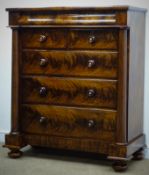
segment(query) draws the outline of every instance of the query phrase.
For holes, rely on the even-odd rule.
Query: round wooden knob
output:
[[[47,118],[42,116],[41,118],[40,116],[39,122],[42,124],[46,124],[48,120]]]
[[[45,67],[48,63],[48,60],[45,58],[41,58],[40,61],[40,65],[41,67]]]
[[[42,96],[46,96],[47,92],[47,91],[46,87],[41,87],[39,91],[39,94]]]
[[[88,68],[92,68],[95,64],[95,61],[91,59],[92,60],[88,60]]]
[[[46,41],[47,37],[48,36],[42,35],[40,35],[39,40],[39,42],[43,42]]]
[[[94,89],[89,89],[88,92],[88,97],[94,97],[96,93]]]
[[[88,123],[88,127],[91,128],[95,126],[95,122],[93,120],[89,120]]]
[[[95,36],[90,36],[89,39],[89,43],[91,44],[95,43],[96,40]]]

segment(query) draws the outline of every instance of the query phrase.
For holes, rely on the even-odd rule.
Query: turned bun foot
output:
[[[12,158],[20,158],[21,157],[23,153],[19,150],[11,150],[8,154],[9,157]]]
[[[126,161],[115,161],[112,166],[115,171],[118,172],[122,172],[127,170],[128,166]]]
[[[144,154],[142,149],[133,154],[133,160],[140,160],[144,159]]]

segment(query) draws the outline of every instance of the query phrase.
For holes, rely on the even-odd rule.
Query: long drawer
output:
[[[117,78],[118,57],[118,53],[113,51],[61,51],[24,51],[22,55],[22,74],[34,74],[41,75],[39,74],[48,75],[57,75],[72,76],[76,76],[80,77],[82,76],[86,77],[113,78]]]
[[[52,49],[56,48],[61,49],[65,48],[74,49],[117,49],[118,47],[118,30],[116,29],[81,29],[76,30],[60,29],[24,29],[22,33],[21,32],[22,46],[24,48],[35,48]]]
[[[23,75],[22,82],[22,99],[23,103],[41,103],[46,104],[44,103],[52,104],[67,105],[84,106],[97,107],[116,108],[117,104],[117,81],[111,80],[86,79],[70,78],[57,77],[35,76],[31,76],[25,77]]]
[[[112,110],[106,110],[78,108],[63,107],[59,106],[37,105],[22,105],[21,110],[21,119],[22,131],[26,133],[38,134],[47,135],[52,135],[68,137],[72,137],[101,139],[109,141],[111,141],[115,140],[116,122],[116,118],[117,112]]]

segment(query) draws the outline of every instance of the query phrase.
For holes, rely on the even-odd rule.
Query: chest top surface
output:
[[[128,13],[130,12],[134,12],[145,13],[146,9],[139,8],[127,6],[113,6],[111,7],[65,7],[35,8],[11,8],[5,9],[10,12],[9,13],[10,17],[9,20],[9,24],[11,27],[15,26],[19,26],[23,27],[32,26],[46,26],[50,27],[54,26],[58,26],[62,27],[63,26],[67,27],[79,25],[80,26],[103,26],[107,25],[112,26],[123,26],[128,24]]]

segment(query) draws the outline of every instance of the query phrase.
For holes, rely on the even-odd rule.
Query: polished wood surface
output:
[[[127,10],[131,11],[135,11],[146,12],[146,9],[127,6],[114,6],[112,7],[62,7],[42,8],[12,8],[8,8],[7,11],[9,11],[9,25],[12,27],[17,25],[18,26],[28,26],[32,25],[32,27],[39,25],[44,25],[42,26],[48,25],[52,26],[53,25],[68,25],[66,26],[73,25],[91,25],[89,26],[98,25],[127,25],[127,16],[126,14]]]
[[[45,75],[66,76],[87,77],[91,77],[108,78],[115,79],[117,78],[118,56],[118,52],[116,51],[109,51],[105,50],[101,51],[39,51],[25,50],[22,55],[23,56],[22,61],[22,74],[35,75],[35,74],[40,75]]]
[[[128,52],[127,44],[128,40],[127,39],[128,34],[128,30],[124,30],[122,28],[119,32],[119,59],[118,66],[119,64],[118,73],[118,88],[117,103],[123,105],[118,105],[118,109],[117,107],[118,112],[117,125],[117,130],[121,132],[117,132],[117,144],[126,144],[127,142],[127,118],[128,120],[127,111],[127,105],[128,101],[127,96],[128,91],[127,87],[128,85],[128,81],[127,77],[128,73],[127,50]]]
[[[144,148],[145,144],[145,136],[143,133],[143,114],[144,74],[144,49],[145,9],[136,8],[127,6],[120,7],[82,8],[78,7],[56,8],[37,8],[7,9],[9,12],[9,25],[12,29],[13,33],[13,42],[12,105],[12,113],[11,132],[6,135],[5,147],[11,149],[9,156],[13,158],[21,157],[20,149],[27,145],[47,147],[70,150],[74,150],[87,152],[102,153],[106,155],[108,159],[116,160],[112,167],[117,171],[124,171],[127,167],[127,161],[137,155],[141,155],[140,150]]]
[[[46,49],[57,48],[82,49],[117,49],[118,45],[117,44],[117,29],[109,30],[110,29],[102,30],[94,30],[96,29],[88,30],[86,29],[74,30],[60,29],[62,30],[50,29],[52,30],[46,29],[26,29],[21,32],[22,42],[23,48],[37,48]]]
[[[42,105],[23,105],[22,108],[22,131],[26,133],[39,134],[54,135],[68,137],[72,137],[100,139],[112,141],[115,140],[116,122],[116,114],[118,114],[114,111],[107,110],[91,109],[77,108],[65,107]]]
[[[88,49],[117,49],[118,45],[117,44],[117,29],[104,29],[95,30],[91,29],[89,30],[72,30],[70,33],[71,38],[69,44],[68,48],[81,49],[83,48]]]
[[[117,99],[117,81],[109,80],[101,80],[85,79],[63,78],[55,78],[43,77],[39,76],[41,77],[28,77],[22,79],[22,87],[23,85],[22,94],[22,102],[25,103],[40,103],[44,104],[45,103],[52,104],[67,105],[84,106],[101,107],[116,108],[117,104],[116,97]]]
[[[13,30],[12,37],[12,42],[13,48],[12,46],[13,51],[12,56],[13,60],[12,61],[12,99],[11,104],[12,102],[11,109],[12,114],[11,127],[11,131],[12,133],[16,133],[19,132],[19,109],[20,87],[19,89],[20,81],[19,75],[20,69],[19,65],[20,59],[20,46],[19,31],[17,30]]]
[[[39,25],[57,24],[61,25],[61,24],[65,25],[69,24],[73,24],[74,22],[81,25],[82,24],[95,24],[99,23],[104,24],[115,24],[116,22],[116,14],[111,12],[111,13],[107,14],[109,15],[103,13],[99,14],[91,14],[93,15],[87,14],[82,16],[82,14],[68,14],[70,13],[62,14],[56,14],[55,16],[47,14],[43,15],[44,14],[36,15],[38,14],[30,15],[31,14],[18,16],[17,17],[16,19],[19,24],[28,25],[28,23],[36,25],[38,24]],[[38,20],[39,19],[41,20]]]
[[[84,13],[86,11],[92,11],[90,12],[97,11],[99,13],[101,11],[106,13],[108,10],[115,11],[126,11],[124,12],[129,11],[146,12],[147,10],[148,9],[137,7],[130,6],[126,5],[128,6],[122,5],[124,6],[116,5],[118,6],[113,5],[115,6],[100,7],[102,6],[90,7],[77,7],[73,6],[67,7],[54,7],[50,8],[52,7],[36,8],[38,7],[34,8],[7,8],[6,11],[13,12],[30,12],[28,11],[35,12],[47,12],[45,11],[51,12],[56,11],[54,12],[60,11],[64,13],[66,11],[72,11],[74,10],[76,12],[80,12]]]

